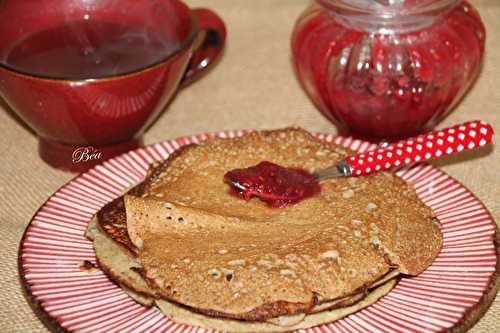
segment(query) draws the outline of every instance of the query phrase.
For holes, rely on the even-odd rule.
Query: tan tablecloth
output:
[[[300,88],[294,76],[290,61],[289,39],[294,21],[310,0],[188,0],[191,7],[202,6],[213,8],[225,19],[229,33],[226,52],[218,67],[207,76],[179,94],[168,110],[149,131],[146,136],[147,144],[188,134],[228,129],[256,129],[281,127],[294,124],[313,131],[335,132],[335,128],[318,113]],[[0,200],[0,247],[2,300],[0,304],[0,332],[45,332],[46,330],[33,313],[23,297],[18,280],[17,265],[18,245],[25,227],[36,210],[50,195],[74,175],[50,169],[37,157],[37,138],[18,120],[8,112],[0,111]],[[500,133],[500,0],[476,0],[475,4],[480,10],[488,31],[486,60],[482,74],[474,88],[460,106],[441,126],[453,124],[472,119],[482,119],[492,123]],[[491,212],[496,221],[500,221],[500,153],[496,147],[447,159],[438,163],[444,170],[463,183],[481,199]],[[500,300],[498,296],[492,307],[471,332],[500,332]]]

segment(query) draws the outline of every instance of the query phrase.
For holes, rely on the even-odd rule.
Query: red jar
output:
[[[431,128],[449,113],[469,88],[478,74],[484,53],[485,30],[478,12],[466,1],[450,0],[317,0],[297,21],[292,38],[293,59],[297,74],[304,88],[318,108],[343,131],[370,138],[396,138],[413,135]]]

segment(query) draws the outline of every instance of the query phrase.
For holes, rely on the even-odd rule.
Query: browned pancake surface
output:
[[[123,195],[107,204],[97,213],[97,222],[100,230],[101,230],[109,237],[119,245],[131,256],[135,256],[137,249],[132,243],[128,235],[127,229],[126,218]],[[144,181],[129,190],[127,194],[135,196],[140,196],[144,195],[146,189],[165,171],[168,166],[169,160],[163,162],[152,164]],[[183,147],[171,155],[170,159],[173,159],[191,146],[188,145]]]
[[[216,139],[184,151],[168,162],[166,167],[144,185],[144,199],[130,198],[130,212],[139,225],[148,225],[140,236],[139,255],[145,278],[166,298],[205,313],[250,320],[260,320],[280,315],[308,311],[315,303],[330,300],[350,294],[373,283],[393,266],[407,274],[417,274],[427,267],[439,251],[442,241],[438,226],[432,221],[432,212],[418,200],[412,188],[394,175],[382,174],[360,178],[338,179],[322,183],[322,191],[320,195],[284,209],[270,209],[256,198],[247,202],[228,195],[228,186],[222,180],[224,173],[232,169],[250,166],[266,160],[288,167],[299,167],[312,170],[329,166],[345,158],[350,152],[335,145],[317,140],[305,131],[296,128],[274,131],[258,132],[242,138],[228,140]],[[148,232],[150,222],[156,225],[155,232]],[[176,215],[168,218],[174,208]],[[173,205],[167,209],[165,201]]]
[[[351,294],[369,285],[388,271],[390,267],[379,252],[368,243],[355,240],[335,224],[297,221],[286,219],[279,219],[269,222],[241,219],[237,220],[191,208],[177,207],[154,200],[126,197],[129,221],[133,224],[153,223],[156,227],[152,233],[145,232],[139,246],[139,260],[143,266],[145,278],[166,298],[196,309],[200,312],[233,318],[252,320],[261,320],[286,314],[306,313],[320,301],[330,300]]]

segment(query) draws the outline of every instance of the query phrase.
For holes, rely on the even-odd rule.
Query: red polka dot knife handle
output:
[[[388,146],[350,157],[346,159],[344,167],[344,172],[354,176],[367,175],[376,172],[404,166],[416,163],[481,147],[491,142],[493,138],[494,132],[490,125],[482,121],[472,121],[463,124],[425,134],[389,145]]]

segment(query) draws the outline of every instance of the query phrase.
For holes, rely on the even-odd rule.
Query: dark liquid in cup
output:
[[[6,65],[26,73],[56,78],[81,79],[100,78],[135,71],[162,60],[175,51],[178,47],[178,43],[167,39],[158,33],[143,26],[132,26],[119,23],[98,22],[82,20],[72,22],[47,30],[40,31],[29,36],[13,46],[6,56],[5,61]]]

